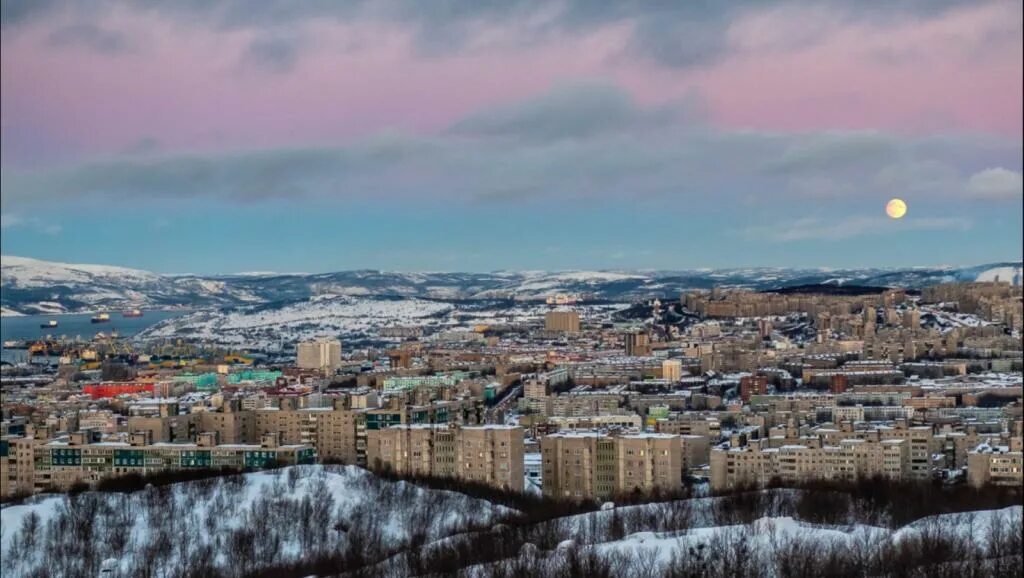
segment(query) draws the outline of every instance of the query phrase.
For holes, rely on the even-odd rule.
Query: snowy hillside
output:
[[[165,576],[185,575],[185,569],[201,564],[198,576],[249,570],[299,559],[328,548],[354,547],[386,551],[416,540],[436,540],[470,528],[487,527],[514,511],[455,493],[420,488],[403,482],[387,482],[355,466],[296,466],[284,469],[175,484],[128,494],[88,493],[71,498],[65,495],[42,496],[27,504],[2,508],[2,538],[3,576],[97,576],[103,560],[116,560],[116,577],[143,576],[151,568],[177,569]],[[355,545],[348,536],[357,534],[374,540],[373,544]],[[239,549],[253,555],[249,561]],[[88,516],[87,527],[78,522]]]
[[[424,318],[444,315],[452,310],[452,306],[444,303],[414,299],[369,299],[343,295],[324,295],[275,307],[260,306],[226,311],[201,311],[163,322],[137,335],[141,339],[173,337],[184,335],[190,338],[226,344],[267,345],[283,340],[292,341],[322,336],[347,337],[364,334],[368,330],[390,325],[422,324]]]
[[[428,489],[405,482],[388,481],[354,466],[310,465],[154,487],[130,493],[87,492],[76,496],[46,495],[0,510],[2,576],[97,576],[103,564],[113,569],[112,576],[243,576],[262,571],[275,576],[335,575],[346,569],[377,576],[452,575],[486,578],[517,576],[734,576],[959,575],[957,568],[974,570],[970,575],[1014,576],[1021,563],[1021,506],[910,518],[910,523],[892,523],[892,516],[902,507],[856,498],[838,502],[833,491],[773,490],[617,507],[561,517],[547,504],[522,501],[514,509],[454,492]]]
[[[801,522],[791,517],[764,517],[747,524],[697,527],[675,532],[636,532],[617,540],[585,544],[570,538],[549,551],[526,547],[516,559],[473,567],[467,576],[485,578],[506,572],[509,568],[530,569],[531,575],[557,575],[561,569],[585,561],[594,570],[607,567],[616,575],[632,572],[645,576],[754,576],[769,577],[829,575],[825,568],[849,563],[869,575],[872,562],[886,575],[902,575],[887,558],[895,558],[900,546],[909,546],[913,550],[928,546],[938,547],[943,554],[933,556],[934,563],[948,565],[950,571],[962,564],[983,575],[1001,575],[999,567],[1011,575],[1020,565],[1020,553],[1006,550],[1015,540],[1004,540],[1021,521],[1021,506],[1014,506],[1000,510],[941,515],[922,519],[896,530],[861,524],[831,526]]]
[[[162,277],[153,273],[140,270],[113,266],[59,263],[12,256],[1,256],[0,261],[0,269],[4,283],[19,287],[47,287],[55,285],[77,285],[91,283],[116,283],[124,287],[140,286],[159,281]]]
[[[0,282],[4,315],[40,313],[53,314],[137,307],[150,308],[204,306],[225,306],[264,301],[243,288],[239,289],[223,282],[191,276],[167,276],[141,270],[113,266],[58,263],[4,255],[0,260]]]
[[[249,273],[226,275],[162,275],[134,269],[95,265],[77,265],[3,256],[0,274],[3,314],[80,312],[131,307],[154,308],[230,308],[260,304],[286,303],[321,295],[415,298],[441,300],[496,300],[539,301],[558,293],[574,294],[593,300],[629,301],[654,296],[676,296],[682,291],[720,286],[763,290],[818,284],[884,286],[916,288],[943,282],[985,280],[1021,281],[1020,263],[996,263],[963,268],[950,267],[894,269],[783,269],[779,268],[705,269],[674,271],[593,271],[462,273],[427,272],[413,273],[361,270],[314,274]]]
[[[979,282],[995,282],[993,281],[1007,282],[1018,286],[1022,284],[1022,277],[1024,277],[1024,269],[1020,267],[1005,266],[987,269],[976,276],[975,280]]]
[[[336,337],[349,341],[362,339],[381,340],[379,333],[382,328],[417,326],[427,331],[470,330],[476,325],[540,321],[548,308],[545,304],[502,301],[440,301],[415,298],[356,296],[349,294],[317,296],[297,301],[222,310],[198,311],[163,321],[136,335],[139,340],[171,338],[183,338],[228,346],[241,345],[270,348],[274,345],[325,336]],[[606,319],[621,306],[614,304],[579,306],[578,310],[584,320]]]

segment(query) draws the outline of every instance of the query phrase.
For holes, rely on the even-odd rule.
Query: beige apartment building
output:
[[[661,378],[667,380],[677,382],[682,379],[682,362],[678,359],[667,359],[662,362],[662,371]]]
[[[35,457],[35,447],[46,442],[46,433],[36,433],[41,437],[6,437],[0,444],[0,487],[0,494],[8,496],[33,492],[36,484]]]
[[[707,415],[691,413],[674,413],[665,418],[658,418],[655,422],[655,430],[659,433],[682,435],[695,435],[717,440],[721,434],[721,427],[717,417]]]
[[[586,416],[554,416],[546,418],[546,423],[552,433],[566,431],[591,430],[595,429],[618,428],[630,430],[640,430],[643,426],[643,419],[639,414],[624,412],[613,414]]]
[[[709,463],[710,455],[710,438],[703,435],[680,435],[681,451],[681,468],[683,472],[687,472],[693,469],[699,468]]]
[[[353,464],[358,463],[359,434],[363,418],[363,411],[344,408],[344,400],[338,400],[333,407],[288,409],[266,408],[251,410],[239,410],[236,404],[225,404],[224,411],[145,417],[129,417],[127,430],[131,433],[144,433],[150,436],[154,443],[180,443],[194,441],[199,432],[214,432],[222,443],[229,444],[257,443],[265,434],[276,433],[283,444],[306,444],[314,446],[322,460]]]
[[[599,432],[575,432],[552,434],[541,438],[544,495],[559,498],[586,499],[606,499],[636,491],[649,492],[654,490],[673,491],[681,488],[682,448],[680,437],[675,435],[643,433],[633,434],[607,434]]]
[[[969,485],[978,488],[988,485],[1008,486],[1021,487],[1024,483],[1024,460],[1021,448],[1021,438],[1015,438],[1009,446],[998,446],[984,443],[968,453],[967,461],[968,467],[967,475]]]
[[[623,403],[624,396],[618,394],[610,394],[571,393],[554,396],[549,396],[529,406],[544,416],[583,416],[620,414],[624,411],[620,407]]]
[[[549,311],[545,313],[545,330],[555,332],[566,332],[575,333],[580,331],[580,320],[579,313],[575,311]]]
[[[51,490],[63,491],[78,483],[94,483],[102,479],[129,474],[148,475],[168,470],[231,469],[259,469],[273,466],[315,463],[317,458],[314,447],[303,444],[281,444],[275,434],[264,435],[259,444],[221,444],[214,432],[201,433],[195,443],[153,443],[148,433],[130,434],[127,441],[100,441],[99,431],[82,431],[52,439],[20,438],[9,441],[17,452],[17,459],[6,480],[5,494],[41,492]]]
[[[373,469],[389,470],[401,475],[415,475],[457,478],[515,491],[523,491],[523,469],[524,433],[522,428],[502,425],[454,426],[427,424],[393,426],[367,432],[367,463]]]
[[[910,426],[898,422],[895,427],[881,426],[870,429],[857,429],[846,425],[839,429],[819,429],[814,432],[825,445],[834,445],[850,439],[860,439],[874,443],[892,439],[902,440],[906,443],[909,463],[905,476],[911,479],[926,480],[931,479],[932,467],[932,454],[942,451],[943,442],[937,439],[932,428],[928,426]]]
[[[850,482],[862,478],[879,476],[893,480],[907,479],[910,469],[910,454],[908,445],[904,440],[894,439],[871,441],[860,439],[844,439],[837,445],[822,445],[820,439],[810,437],[805,444],[793,444],[771,449],[759,439],[745,446],[711,450],[710,456],[711,488],[714,492],[739,488],[763,486],[775,480],[787,485],[821,480]]]
[[[311,341],[302,342],[297,345],[297,366],[302,369],[309,369],[331,371],[341,366],[341,341],[323,338]]]

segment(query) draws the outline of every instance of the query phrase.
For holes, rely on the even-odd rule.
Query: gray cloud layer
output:
[[[512,137],[526,140],[547,141],[569,138],[585,138],[598,135],[656,128],[672,121],[683,111],[667,107],[644,109],[637,107],[628,93],[606,84],[593,83],[589,84],[568,84],[559,86],[539,97],[511,105],[498,107],[473,114],[453,125],[449,130],[449,134],[470,136]]]
[[[773,133],[725,130],[683,120],[693,116],[692,106],[643,108],[613,85],[589,84],[557,87],[548,93],[513,105],[480,111],[456,123],[438,137],[386,134],[338,147],[248,151],[199,155],[129,155],[51,171],[3,171],[3,207],[12,208],[62,200],[179,198],[188,197],[255,200],[284,198],[383,199],[418,198],[472,202],[512,201],[541,196],[560,199],[659,198],[684,206],[714,196],[727,202],[788,203],[800,205],[799,199],[902,196],[959,199],[971,193],[986,198],[1020,198],[1021,142],[969,136],[905,137],[875,132]]]
[[[49,34],[48,41],[52,46],[78,48],[82,47],[105,53],[119,53],[131,47],[124,34],[116,31],[109,30],[91,23],[80,23],[58,28]]]
[[[515,26],[519,42],[558,41],[568,34],[585,33],[611,25],[632,24],[628,53],[671,67],[687,67],[714,62],[728,51],[727,31],[736,17],[750,11],[783,7],[798,13],[808,5],[791,0],[747,0],[740,2],[712,0],[626,0],[611,2],[588,0],[566,0],[551,3],[526,0],[482,0],[461,2],[402,0],[312,0],[301,2],[290,0],[226,0],[218,2],[183,0],[173,2],[141,3],[122,0],[5,0],[3,4],[3,27],[14,28],[59,14],[89,23],[115,6],[155,13],[187,24],[227,29],[248,29],[275,38],[283,34],[296,35],[311,19],[396,22],[413,28],[419,48],[427,54],[459,49],[481,29],[490,26]],[[958,5],[976,5],[973,0],[896,0],[885,2],[854,0],[827,0],[815,3],[815,9],[831,9],[838,17],[853,21],[869,21],[880,24],[908,18],[930,18]]]

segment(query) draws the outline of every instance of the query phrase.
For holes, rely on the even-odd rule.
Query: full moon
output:
[[[886,208],[886,212],[889,217],[895,219],[900,219],[906,214],[907,206],[905,202],[898,198],[894,198],[887,203]]]

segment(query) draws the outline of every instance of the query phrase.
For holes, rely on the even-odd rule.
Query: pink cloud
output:
[[[807,38],[795,33],[808,28],[785,13],[763,12],[735,21],[729,32],[730,53],[723,60],[701,69],[669,69],[624,55],[630,32],[628,23],[515,49],[509,44],[515,28],[495,28],[479,35],[480,43],[434,56],[418,55],[409,32],[396,25],[310,24],[294,69],[277,75],[238,66],[252,37],[251,32],[171,25],[150,14],[111,14],[102,24],[127,33],[134,41],[132,50],[114,54],[45,45],[49,28],[38,26],[3,35],[3,136],[33,134],[53,145],[83,155],[117,153],[149,139],[168,151],[311,145],[338,142],[384,130],[435,131],[477,109],[532,96],[559,82],[603,77],[621,85],[646,104],[664,103],[696,90],[705,97],[715,123],[728,127],[770,130],[871,129],[917,132],[975,131],[1013,136],[1021,135],[1022,70],[1019,5],[1008,3],[965,8],[932,20],[880,24],[849,23],[837,15],[818,11],[805,14],[823,34]],[[1010,40],[1002,43],[988,41],[995,31]]]

